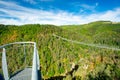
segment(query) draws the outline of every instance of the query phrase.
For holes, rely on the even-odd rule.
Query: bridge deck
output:
[[[10,79],[11,80],[31,80],[32,70],[32,68],[26,68],[13,75]]]

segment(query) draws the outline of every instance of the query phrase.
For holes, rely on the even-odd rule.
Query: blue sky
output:
[[[0,0],[0,24],[14,24],[18,25],[27,24],[47,24],[62,25],[83,24],[95,21],[102,20],[109,20],[115,22],[120,22],[120,0]]]

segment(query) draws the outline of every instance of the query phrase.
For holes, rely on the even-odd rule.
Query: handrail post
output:
[[[36,43],[34,43],[34,48],[33,59],[32,72],[32,76],[31,80],[38,80],[38,72],[37,59],[37,54]]]
[[[39,71],[40,69],[40,65],[39,58],[38,49],[37,52],[37,65]]]
[[[2,59],[2,68],[4,76],[4,79],[7,80],[9,79],[8,74],[7,62],[6,57],[6,52],[5,48],[3,48]]]

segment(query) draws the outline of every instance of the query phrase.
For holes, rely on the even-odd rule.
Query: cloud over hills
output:
[[[37,24],[35,23],[42,24],[47,24],[62,25],[79,24],[83,24],[88,23],[93,21],[102,20],[108,20],[118,22],[120,21],[120,8],[115,8],[115,9],[102,12],[98,12],[90,14],[75,14],[71,12],[69,12],[62,10],[59,9],[55,11],[53,10],[46,10],[31,8],[26,7],[19,4],[15,2],[0,1],[0,24],[14,24],[18,25],[27,24]],[[89,8],[88,7],[87,5],[83,5],[84,9],[85,7]],[[94,8],[95,7],[91,7],[90,9]],[[98,4],[95,5],[98,6]]]

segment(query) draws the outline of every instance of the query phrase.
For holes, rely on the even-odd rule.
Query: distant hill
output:
[[[81,35],[81,36],[85,37],[85,40],[82,41],[84,41],[92,43],[96,43],[100,44],[99,43],[101,44],[114,45],[119,47],[120,45],[120,23],[113,24],[115,23],[108,21],[96,21],[98,22],[93,22],[88,24],[82,25],[77,25],[73,26],[75,25],[71,26],[73,25],[69,26],[63,26],[62,28],[69,31],[74,32],[77,34]],[[89,41],[86,41],[87,38]],[[76,39],[77,41],[77,38]]]
[[[101,45],[106,45],[112,47],[114,47],[120,49],[120,23],[113,24],[115,23],[108,21],[96,21],[98,22],[94,22],[82,25],[77,25],[59,26],[49,25],[31,24],[19,26],[13,25],[0,25],[0,45],[1,45],[12,42],[23,41],[33,41],[37,42],[37,45],[39,53],[40,58],[41,70],[43,78],[44,79],[53,79],[55,80],[59,78],[59,79],[63,80],[72,80],[70,79],[77,80],[119,80],[120,78],[120,52],[119,50],[115,50],[103,48],[94,47],[86,45],[74,43],[74,41],[76,41],[82,43],[92,44]],[[12,74],[15,69],[16,71],[16,67],[17,65],[19,69],[21,67],[19,63],[14,63],[14,59],[13,61],[10,61],[11,65],[16,65],[16,66],[11,66],[9,64],[10,73]],[[12,55],[13,54],[8,54],[9,59]],[[0,64],[0,70],[2,73],[1,69],[2,69]],[[59,37],[54,36],[54,34],[58,36],[61,36]],[[16,53],[14,56],[17,55]],[[73,40],[73,42],[70,41]],[[14,50],[13,53],[15,53]],[[1,55],[0,58],[1,60]]]

